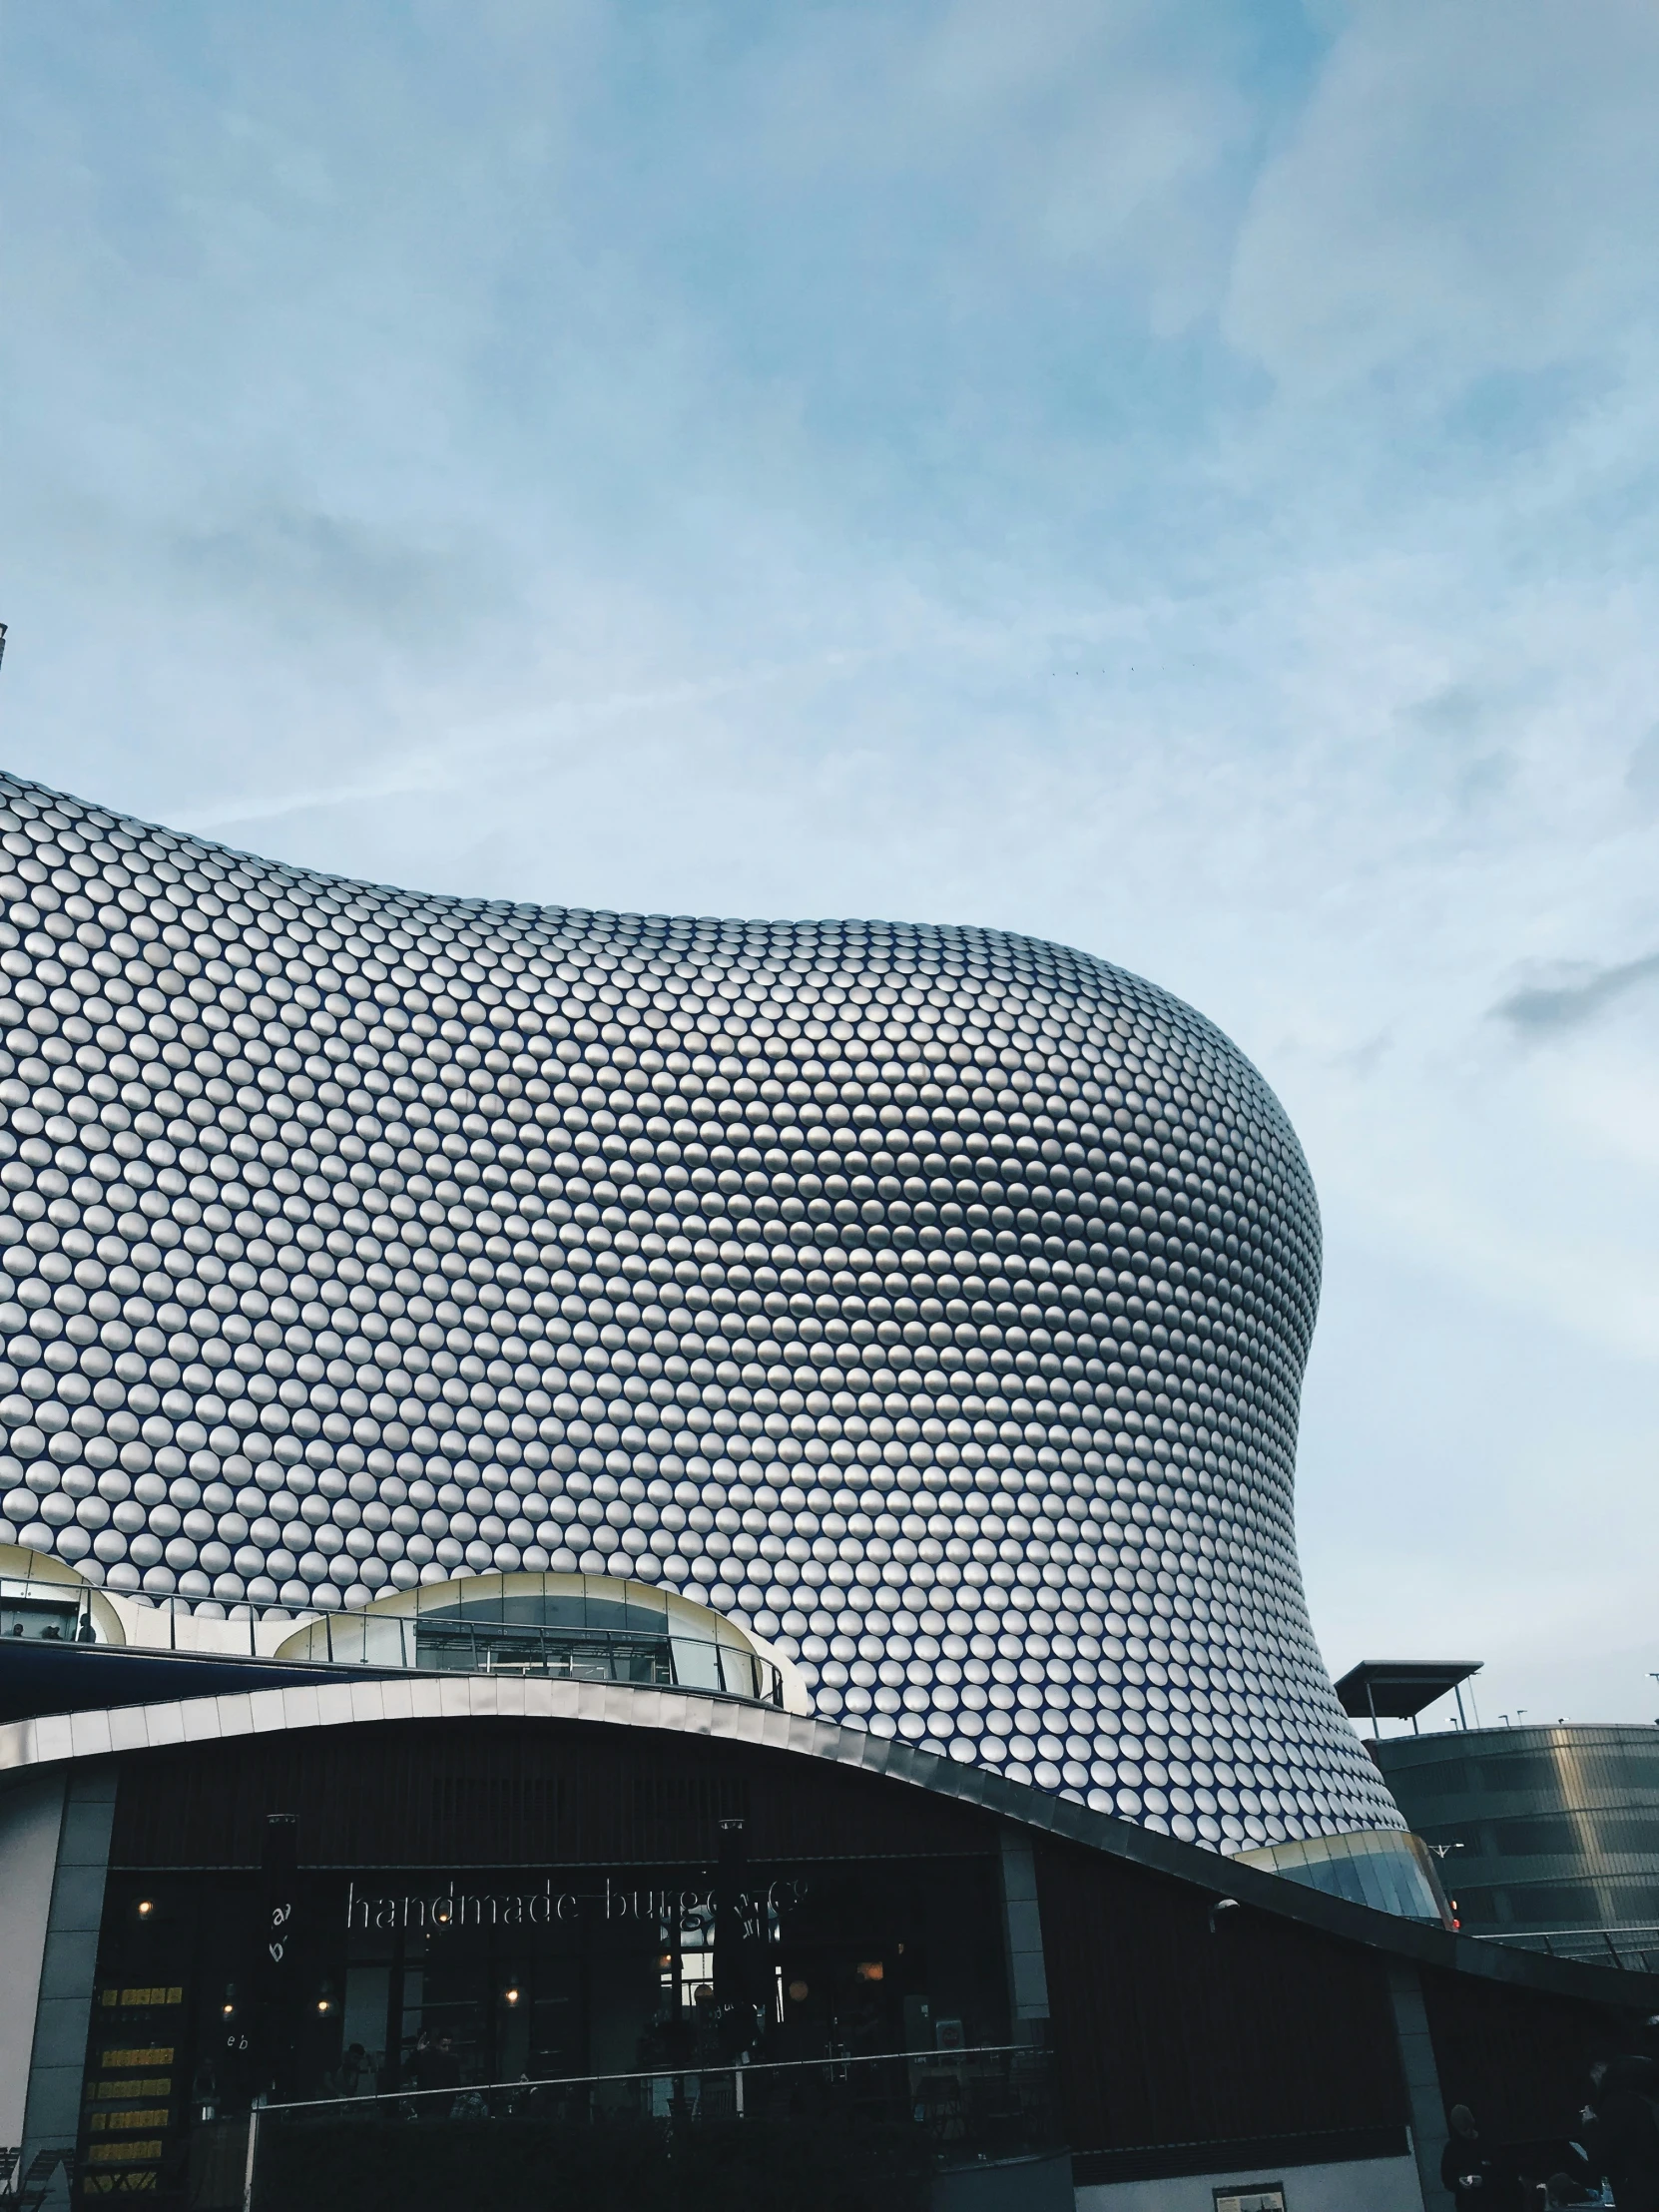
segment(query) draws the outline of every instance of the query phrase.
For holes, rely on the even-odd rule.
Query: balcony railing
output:
[[[739,1646],[671,1632],[661,1636],[638,1630],[607,1630],[572,1624],[513,1623],[455,1614],[390,1615],[367,1612],[325,1614],[311,1634],[321,1640],[320,1660],[380,1667],[501,1674],[686,1689],[783,1706],[784,1678],[777,1665]]]
[[[246,2212],[353,2212],[370,2203],[409,2212],[451,2212],[456,2205],[486,2204],[498,2212],[576,2212],[579,2207],[626,2204],[633,2212],[725,2212],[734,2205],[777,2204],[796,2212],[833,2212],[859,2204],[874,2212],[924,2212],[933,2175],[954,2168],[1042,2158],[1059,2150],[1060,2132],[1050,2053],[1028,2046],[985,2046],[959,2050],[505,2082],[262,2107],[248,2120],[216,2123],[237,2136],[222,2147],[221,2164],[246,2156]]]
[[[1550,1931],[1514,1930],[1467,1932],[1477,1941],[1515,1947],[1550,1956],[1644,1972],[1659,1972],[1659,1924],[1625,1924],[1605,1927],[1581,1927]]]

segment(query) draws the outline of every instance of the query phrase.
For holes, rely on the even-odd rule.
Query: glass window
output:
[[[721,1691],[724,1687],[718,1646],[694,1638],[677,1635],[671,1640],[676,1682],[681,1687],[700,1690]]]
[[[1470,1788],[1469,1763],[1462,1758],[1401,1766],[1389,1777],[1391,1785],[1404,1797],[1414,1801],[1418,1798],[1461,1794]]]
[[[1491,1823],[1494,1842],[1499,1854],[1505,1856],[1579,1856],[1584,1844],[1579,1825],[1570,1814],[1553,1814],[1524,1818],[1500,1820]]]
[[[1486,1792],[1521,1792],[1545,1793],[1558,1801],[1561,1793],[1561,1775],[1556,1761],[1550,1755],[1521,1753],[1481,1760],[1475,1763],[1480,1786]]]

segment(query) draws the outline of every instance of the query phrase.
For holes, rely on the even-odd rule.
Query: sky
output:
[[[626,909],[977,921],[1067,941],[1153,978],[1215,1018],[1263,1070],[1298,1126],[1322,1197],[1327,1263],[1299,1459],[1299,1531],[1314,1622],[1335,1673],[1364,1657],[1478,1657],[1480,1719],[1653,1719],[1659,1706],[1659,12],[1640,0],[3,0],[0,43],[0,760],[59,789],[279,859],[429,890]]]

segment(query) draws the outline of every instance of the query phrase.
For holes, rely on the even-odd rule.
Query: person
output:
[[[1564,2212],[1564,2208],[1581,2205],[1599,2200],[1599,2191],[1592,2191],[1581,2179],[1566,2171],[1557,2171],[1550,2174],[1543,2184],[1546,2212]]]
[[[218,2085],[212,2058],[204,2056],[196,2070],[192,2090],[192,2100],[197,2120],[203,2122],[210,2121],[217,2117],[219,2097]]]
[[[1589,2169],[1610,2181],[1619,2212],[1659,2212],[1659,2120],[1653,2099],[1659,2091],[1659,2068],[1645,2055],[1631,2055],[1597,2062],[1590,2068],[1591,2100],[1581,2108],[1584,2148]]]
[[[369,2062],[363,2044],[354,2041],[346,2049],[341,2058],[336,2077],[340,2095],[346,2099],[368,2093],[368,2085],[364,2080],[370,2073]]]
[[[441,2032],[433,2042],[424,2030],[418,2040],[409,2068],[410,2086],[417,2091],[459,2090],[461,2077],[460,2061],[453,2049],[451,2035]],[[448,2116],[452,2107],[445,2104],[441,2096],[435,2094],[421,2099],[418,2111],[420,2118],[434,2119]]]
[[[1450,2133],[1441,2155],[1441,2184],[1453,2194],[1456,2212],[1520,2212],[1522,2197],[1518,2176],[1511,2165],[1485,2144],[1469,2106],[1457,2104],[1447,2114]]]

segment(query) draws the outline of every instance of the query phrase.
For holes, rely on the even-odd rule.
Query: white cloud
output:
[[[1286,1099],[1320,1181],[1330,1261],[1302,1466],[1311,1593],[1338,1662],[1361,1640],[1477,1645],[1525,1611],[1526,1704],[1559,1662],[1617,1711],[1643,1711],[1626,1650],[1651,1542],[1659,1179],[1652,997],[1609,988],[1553,1028],[1492,1016],[1520,993],[1619,975],[1659,947],[1652,379],[1646,245],[1659,205],[1648,132],[1656,32],[1644,10],[1459,1],[1340,9],[1322,47],[1291,0],[1029,9],[941,3],[773,13],[495,7],[309,16],[217,8],[207,49],[130,10],[18,18],[0,101],[13,404],[2,728],[12,766],[138,813],[378,881],[609,906],[973,918],[1065,937],[1174,987],[1234,1033]],[[1561,1486],[1619,1540],[1561,1560]]]

